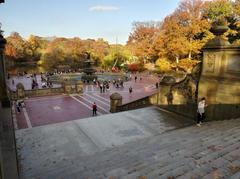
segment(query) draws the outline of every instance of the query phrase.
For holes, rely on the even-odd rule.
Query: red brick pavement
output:
[[[150,95],[155,93],[157,89],[156,90],[155,84],[157,80],[156,78],[148,77],[143,77],[141,82],[138,77],[137,83],[133,80],[124,83],[124,88],[115,88],[112,84],[110,87],[110,91],[104,92],[106,93],[101,93],[96,85],[85,85],[84,89],[84,93],[81,95],[73,95],[73,97],[65,95],[51,96],[40,97],[27,99],[25,100],[26,106],[26,114],[24,115],[22,110],[21,113],[16,113],[17,123],[19,129],[21,129],[29,127],[26,121],[26,115],[27,115],[32,126],[33,127],[56,123],[90,117],[92,116],[91,106],[93,102],[96,102],[98,106],[98,114],[105,114],[109,113],[110,105],[110,95],[115,92],[120,93],[123,97],[123,104],[125,104]],[[134,89],[131,95],[128,90],[130,86]]]

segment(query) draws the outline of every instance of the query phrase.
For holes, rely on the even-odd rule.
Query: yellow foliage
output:
[[[156,65],[159,70],[159,72],[164,73],[172,71],[171,70],[171,64],[168,60],[164,58],[161,58],[156,61]]]
[[[37,63],[38,65],[42,65],[44,63],[43,60],[39,60]]]
[[[146,68],[148,70],[153,71],[155,67],[154,63],[146,63],[145,65],[144,63],[144,68]]]
[[[200,61],[196,60],[192,60],[188,58],[183,59],[179,60],[178,67],[183,69],[185,71],[192,71],[193,67],[197,65]]]

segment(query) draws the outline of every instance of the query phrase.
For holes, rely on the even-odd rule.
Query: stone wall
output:
[[[150,97],[146,97],[141,99],[125,104],[121,105],[122,106],[117,106],[116,108],[116,112],[131,110],[141,108],[146,107],[151,105],[149,98]]]
[[[0,112],[1,116],[0,125],[0,162],[1,172],[0,178],[9,179],[18,179],[18,166],[17,155],[15,139],[14,127],[12,119],[11,111],[11,107],[5,107],[3,108],[0,103]]]
[[[236,46],[230,45],[226,45],[222,46],[217,46],[215,49],[211,46],[206,46],[203,50],[203,68],[199,85],[198,96],[199,99],[205,97],[208,104],[207,113],[208,119],[213,120],[218,120],[229,119],[233,118],[240,117],[240,48]]]
[[[196,103],[188,103],[187,100],[181,91],[177,89],[173,89],[172,92],[172,96],[173,96],[172,100],[168,100],[168,94],[170,90],[171,87],[169,86],[165,86],[161,85],[159,89],[158,93],[155,94],[151,96],[149,96],[150,103],[154,105],[156,105],[164,109],[181,115],[194,119],[196,118],[196,112],[197,106],[196,108]]]
[[[26,97],[33,97],[42,96],[53,95],[57,95],[65,93],[65,94],[82,93],[83,91],[83,83],[81,82],[72,83],[70,82],[67,82],[63,83],[62,87],[56,88],[44,88],[40,89],[24,90],[23,85],[21,84],[17,85],[17,87],[16,91],[13,91],[9,90],[9,95],[12,100],[22,99]]]
[[[38,89],[28,90],[24,90],[24,96],[27,97],[34,97],[41,96],[52,95],[56,95],[63,94],[64,92],[64,88],[45,88],[43,89]],[[10,98],[13,100],[17,100],[18,98],[17,93],[14,91],[10,91]]]

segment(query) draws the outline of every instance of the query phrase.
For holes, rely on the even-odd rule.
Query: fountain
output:
[[[85,54],[84,63],[84,67],[81,71],[81,73],[74,73],[60,74],[56,74],[52,76],[49,77],[51,82],[54,84],[62,84],[62,83],[67,81],[73,83],[79,82],[81,81],[85,83],[89,83],[93,82],[94,78],[97,82],[97,80],[101,82],[104,81],[111,81],[120,79],[126,81],[130,79],[130,74],[116,73],[111,73],[107,72],[101,73],[97,73],[96,74],[97,70],[93,68],[92,63],[90,56],[90,54],[86,52]]]
[[[90,53],[86,52],[85,54],[84,69],[82,70],[83,74],[81,78],[81,79],[84,83],[86,82],[88,83],[94,80],[94,79],[97,80],[97,75],[95,74],[96,70],[92,67],[92,62],[90,58]]]

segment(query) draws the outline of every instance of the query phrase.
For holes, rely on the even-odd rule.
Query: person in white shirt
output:
[[[206,101],[204,97],[203,97],[199,103],[198,102],[197,117],[197,126],[199,126],[200,128],[201,124],[206,117],[205,114],[205,108],[207,105],[206,106]]]

